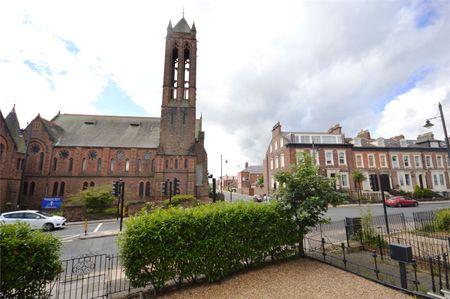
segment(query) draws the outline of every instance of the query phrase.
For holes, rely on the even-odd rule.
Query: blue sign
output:
[[[62,201],[61,198],[44,198],[42,201],[41,205],[42,209],[60,209]]]

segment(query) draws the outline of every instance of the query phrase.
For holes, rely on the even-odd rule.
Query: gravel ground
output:
[[[190,287],[164,295],[158,298],[259,298],[357,298],[413,298],[405,294],[322,263],[307,259],[299,259],[270,265],[231,277],[218,283],[206,284]]]

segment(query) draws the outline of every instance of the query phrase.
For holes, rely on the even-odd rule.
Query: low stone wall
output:
[[[72,205],[65,205],[63,209],[63,215],[67,220],[69,222],[78,221],[82,221],[86,219],[86,206],[83,204],[74,204]]]

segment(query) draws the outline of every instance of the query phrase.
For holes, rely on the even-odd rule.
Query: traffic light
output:
[[[179,189],[180,180],[176,178],[174,178],[174,188],[173,186],[174,190],[173,190],[174,195],[179,194],[180,194],[180,187]]]
[[[166,195],[167,197],[168,193],[168,181],[164,181],[166,182],[163,182],[163,186],[161,187],[163,187],[162,191],[163,195]]]
[[[119,196],[120,192],[120,186],[118,181],[113,181],[112,187],[112,191],[111,194],[116,197]]]

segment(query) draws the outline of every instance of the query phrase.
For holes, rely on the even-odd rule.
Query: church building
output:
[[[52,120],[47,120],[38,115],[23,131],[19,130],[15,108],[5,118],[0,114],[0,207],[2,211],[17,208],[39,208],[43,197],[59,197],[63,199],[69,195],[93,186],[110,185],[121,177],[126,185],[126,192],[128,199],[141,201],[160,200],[167,197],[163,193],[163,183],[179,181],[179,194],[190,194],[204,201],[208,198],[207,155],[204,146],[205,135],[202,129],[202,119],[196,118],[196,90],[197,44],[195,23],[191,28],[183,17],[174,27],[170,22],[167,29],[162,94],[161,117],[138,117],[66,114],[58,113]]]

